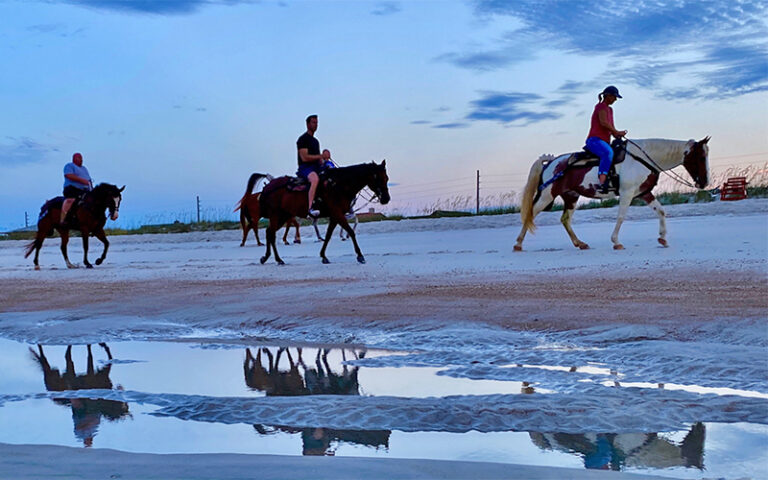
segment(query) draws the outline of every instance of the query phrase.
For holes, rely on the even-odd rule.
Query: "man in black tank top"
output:
[[[319,212],[313,208],[313,204],[319,180],[319,174],[325,161],[329,158],[329,155],[321,154],[319,141],[313,136],[318,127],[318,119],[317,115],[311,115],[306,118],[307,131],[298,138],[297,143],[298,176],[305,178],[310,182],[310,186],[308,194],[308,203],[309,215],[315,217],[319,216]]]

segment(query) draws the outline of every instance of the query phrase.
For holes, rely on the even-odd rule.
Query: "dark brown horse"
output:
[[[72,229],[81,231],[84,253],[84,265],[88,268],[93,268],[88,259],[89,236],[94,235],[105,245],[101,256],[95,261],[96,265],[100,265],[106,257],[109,245],[104,229],[106,221],[105,210],[109,209],[111,220],[117,220],[121,198],[121,194],[125,187],[119,188],[112,184],[101,183],[77,201],[69,213],[67,224],[63,225],[59,222],[63,197],[56,197],[48,201],[41,207],[36,238],[26,246],[25,258],[35,251],[34,261],[35,269],[40,270],[38,260],[39,252],[45,238],[53,234],[54,229],[59,232],[61,239],[61,250],[68,268],[78,268],[68,260],[67,245],[69,238],[69,231]]]
[[[322,174],[317,196],[321,201],[320,213],[322,217],[329,217],[329,222],[324,242],[320,252],[323,264],[330,263],[324,254],[336,226],[340,225],[346,231],[353,243],[358,262],[365,263],[365,259],[358,245],[354,231],[350,226],[345,216],[349,212],[352,202],[363,188],[368,187],[384,206],[390,199],[387,183],[386,161],[378,165],[374,162],[325,170]],[[278,264],[284,264],[277,251],[275,239],[277,230],[290,219],[296,217],[307,217],[309,209],[307,191],[292,191],[288,187],[290,177],[280,177],[270,182],[264,189],[260,197],[261,215],[268,218],[266,254],[259,261],[266,263],[273,249]],[[260,174],[254,174],[263,177],[267,176]]]
[[[242,240],[240,246],[244,247],[249,231],[252,229],[256,238],[258,246],[263,246],[258,234],[258,222],[262,218],[259,203],[259,199],[261,192],[257,193],[252,193],[256,183],[261,177],[257,174],[253,174],[250,178],[248,182],[245,194],[238,202],[235,207],[234,211],[240,210],[240,222],[243,233]],[[294,218],[288,220],[283,238],[284,244],[289,245],[287,238],[290,228],[295,226],[295,234],[293,243],[300,244],[301,240],[299,226],[299,222]],[[266,177],[271,179],[271,175]]]

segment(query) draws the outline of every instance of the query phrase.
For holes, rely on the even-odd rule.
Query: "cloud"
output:
[[[5,137],[11,144],[0,144],[0,165],[13,167],[36,163],[44,161],[49,152],[59,152],[58,148],[47,146],[27,137]]]
[[[450,129],[465,128],[469,127],[469,124],[462,122],[454,122],[450,123],[446,123],[434,125],[432,128],[445,129]]]
[[[59,0],[65,3],[99,9],[135,13],[165,15],[190,14],[195,12],[201,7],[208,5],[233,5],[241,3],[252,3],[251,0]]]
[[[26,27],[26,31],[44,35],[51,34],[63,37],[68,37],[77,35],[85,31],[85,28],[78,28],[70,32],[66,25],[59,23],[53,24],[39,24]]]
[[[459,53],[454,52],[443,54],[433,59],[438,62],[445,62],[450,63],[458,67],[478,71],[490,71],[516,64],[525,60],[530,60],[535,57],[528,48],[521,49],[503,49],[481,52]]]
[[[417,125],[431,124],[432,122],[428,120],[413,120],[415,121],[411,121],[410,124]]]
[[[482,92],[481,98],[470,102],[471,112],[464,118],[474,121],[482,120],[493,121],[507,125],[516,124],[515,126],[522,126],[542,121],[560,118],[561,114],[549,111],[545,108],[535,108],[536,103],[541,103],[542,97],[535,94],[515,92],[494,92]]]
[[[396,14],[402,10],[401,6],[398,2],[390,1],[383,1],[376,4],[371,11],[371,14],[379,16],[384,16]]]
[[[593,80],[610,78],[611,83],[633,84],[646,88],[658,88],[662,93],[669,90],[668,84],[683,78],[691,84],[683,88],[690,97],[729,97],[768,89],[768,25],[764,20],[768,14],[768,3],[762,0],[745,0],[726,2],[715,0],[619,0],[597,1],[520,0],[512,2],[505,0],[474,0],[475,10],[479,17],[510,17],[522,26],[510,32],[493,48],[485,52],[451,53],[441,57],[459,67],[475,70],[489,70],[505,68],[526,57],[505,58],[503,53],[522,49],[532,55],[531,46],[588,56],[605,55],[621,68],[598,73]],[[569,82],[560,87],[564,93],[584,92],[590,82]]]

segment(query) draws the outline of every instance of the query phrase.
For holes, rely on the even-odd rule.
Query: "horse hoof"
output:
[[[85,265],[86,269],[90,269],[94,268],[92,264],[87,264]]]
[[[267,257],[266,256],[262,256],[260,259],[260,263],[263,264],[267,261]]]
[[[614,250],[623,250],[624,248],[625,247],[621,244],[615,244],[613,247]]]
[[[668,247],[668,244],[666,240],[662,238],[658,238],[658,243],[664,247]]]
[[[364,255],[360,255],[357,257],[357,261],[362,264],[365,264],[366,262],[364,257],[362,256]]]
[[[103,259],[100,258],[96,260],[95,263],[97,266],[102,264],[103,263]]]
[[[294,240],[293,244],[294,243],[295,244],[301,244],[301,240],[300,239]]]
[[[519,252],[523,250],[522,248],[523,247],[519,245],[515,245],[513,248],[514,251]]]
[[[322,259],[322,263],[325,264],[330,264],[330,262],[327,258],[323,257]]]
[[[285,262],[281,260],[277,260],[277,264],[280,265],[285,265]]]
[[[72,269],[76,269],[80,267],[76,264],[67,264],[67,268]]]
[[[586,250],[590,248],[588,244],[584,243],[582,243],[578,245],[578,248],[582,250]]]
[[[34,268],[34,269],[38,271],[42,269],[40,267],[39,265],[35,265]]]

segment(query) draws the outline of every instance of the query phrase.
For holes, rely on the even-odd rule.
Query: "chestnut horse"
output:
[[[260,192],[255,194],[252,193],[257,182],[261,179],[260,174],[253,174],[249,179],[244,196],[239,200],[235,207],[234,211],[240,210],[240,222],[243,234],[242,240],[240,246],[244,246],[247,238],[248,232],[252,229],[256,238],[258,246],[263,246],[258,234],[258,224],[261,217],[259,202]],[[283,238],[284,245],[289,245],[287,236],[291,227],[295,227],[295,234],[293,243],[300,244],[301,240],[299,226],[299,222],[294,218],[288,220]],[[265,178],[272,180],[272,176],[267,174]],[[315,227],[316,232],[318,227]]]
[[[374,162],[325,170],[321,175],[321,180],[316,197],[321,201],[320,213],[322,217],[329,217],[329,222],[324,242],[319,254],[324,264],[330,263],[325,254],[326,249],[336,225],[340,225],[346,231],[353,243],[358,262],[365,263],[365,259],[358,245],[355,234],[345,217],[358,193],[367,186],[380,201],[382,205],[388,204],[390,198],[387,183],[386,160],[379,164]],[[295,217],[307,217],[309,208],[306,190],[293,191],[288,188],[289,177],[281,177],[272,181],[264,188],[260,197],[261,214],[268,218],[266,253],[259,261],[264,265],[273,250],[277,264],[284,264],[277,251],[275,240],[277,231],[288,220]]]
[[[521,216],[523,225],[514,247],[514,251],[521,251],[526,232],[535,230],[534,217],[542,211],[551,208],[555,198],[559,196],[565,201],[561,222],[574,245],[581,249],[589,249],[588,245],[577,238],[571,227],[571,220],[576,203],[580,196],[603,199],[619,197],[619,208],[617,221],[611,237],[613,248],[619,250],[624,248],[618,239],[619,231],[631,202],[634,198],[641,198],[657,213],[659,220],[659,242],[662,246],[667,247],[665,212],[651,190],[656,186],[661,172],[670,170],[682,164],[699,189],[705,188],[709,182],[708,151],[709,136],[699,141],[690,140],[686,141],[659,139],[629,140],[626,146],[626,157],[624,161],[615,165],[615,170],[619,177],[617,192],[601,192],[597,174],[597,163],[588,159],[579,160],[574,154],[565,154],[558,157],[542,156],[531,167],[521,204]],[[687,182],[677,180],[690,186]]]
[[[45,237],[53,234],[54,229],[58,231],[61,238],[61,250],[65,261],[68,268],[77,268],[77,265],[71,263],[68,258],[67,247],[70,229],[81,231],[84,253],[84,265],[88,268],[93,268],[88,259],[89,235],[94,235],[103,243],[104,248],[101,256],[95,261],[96,265],[100,265],[106,257],[109,245],[104,229],[106,221],[105,210],[109,209],[111,220],[117,220],[121,198],[121,193],[126,187],[118,188],[112,184],[101,183],[91,191],[85,193],[81,200],[77,202],[68,216],[69,220],[66,225],[59,224],[60,214],[63,197],[56,197],[48,201],[41,207],[36,238],[26,246],[25,259],[35,250],[34,263],[36,271],[40,269],[38,261],[39,253]]]

